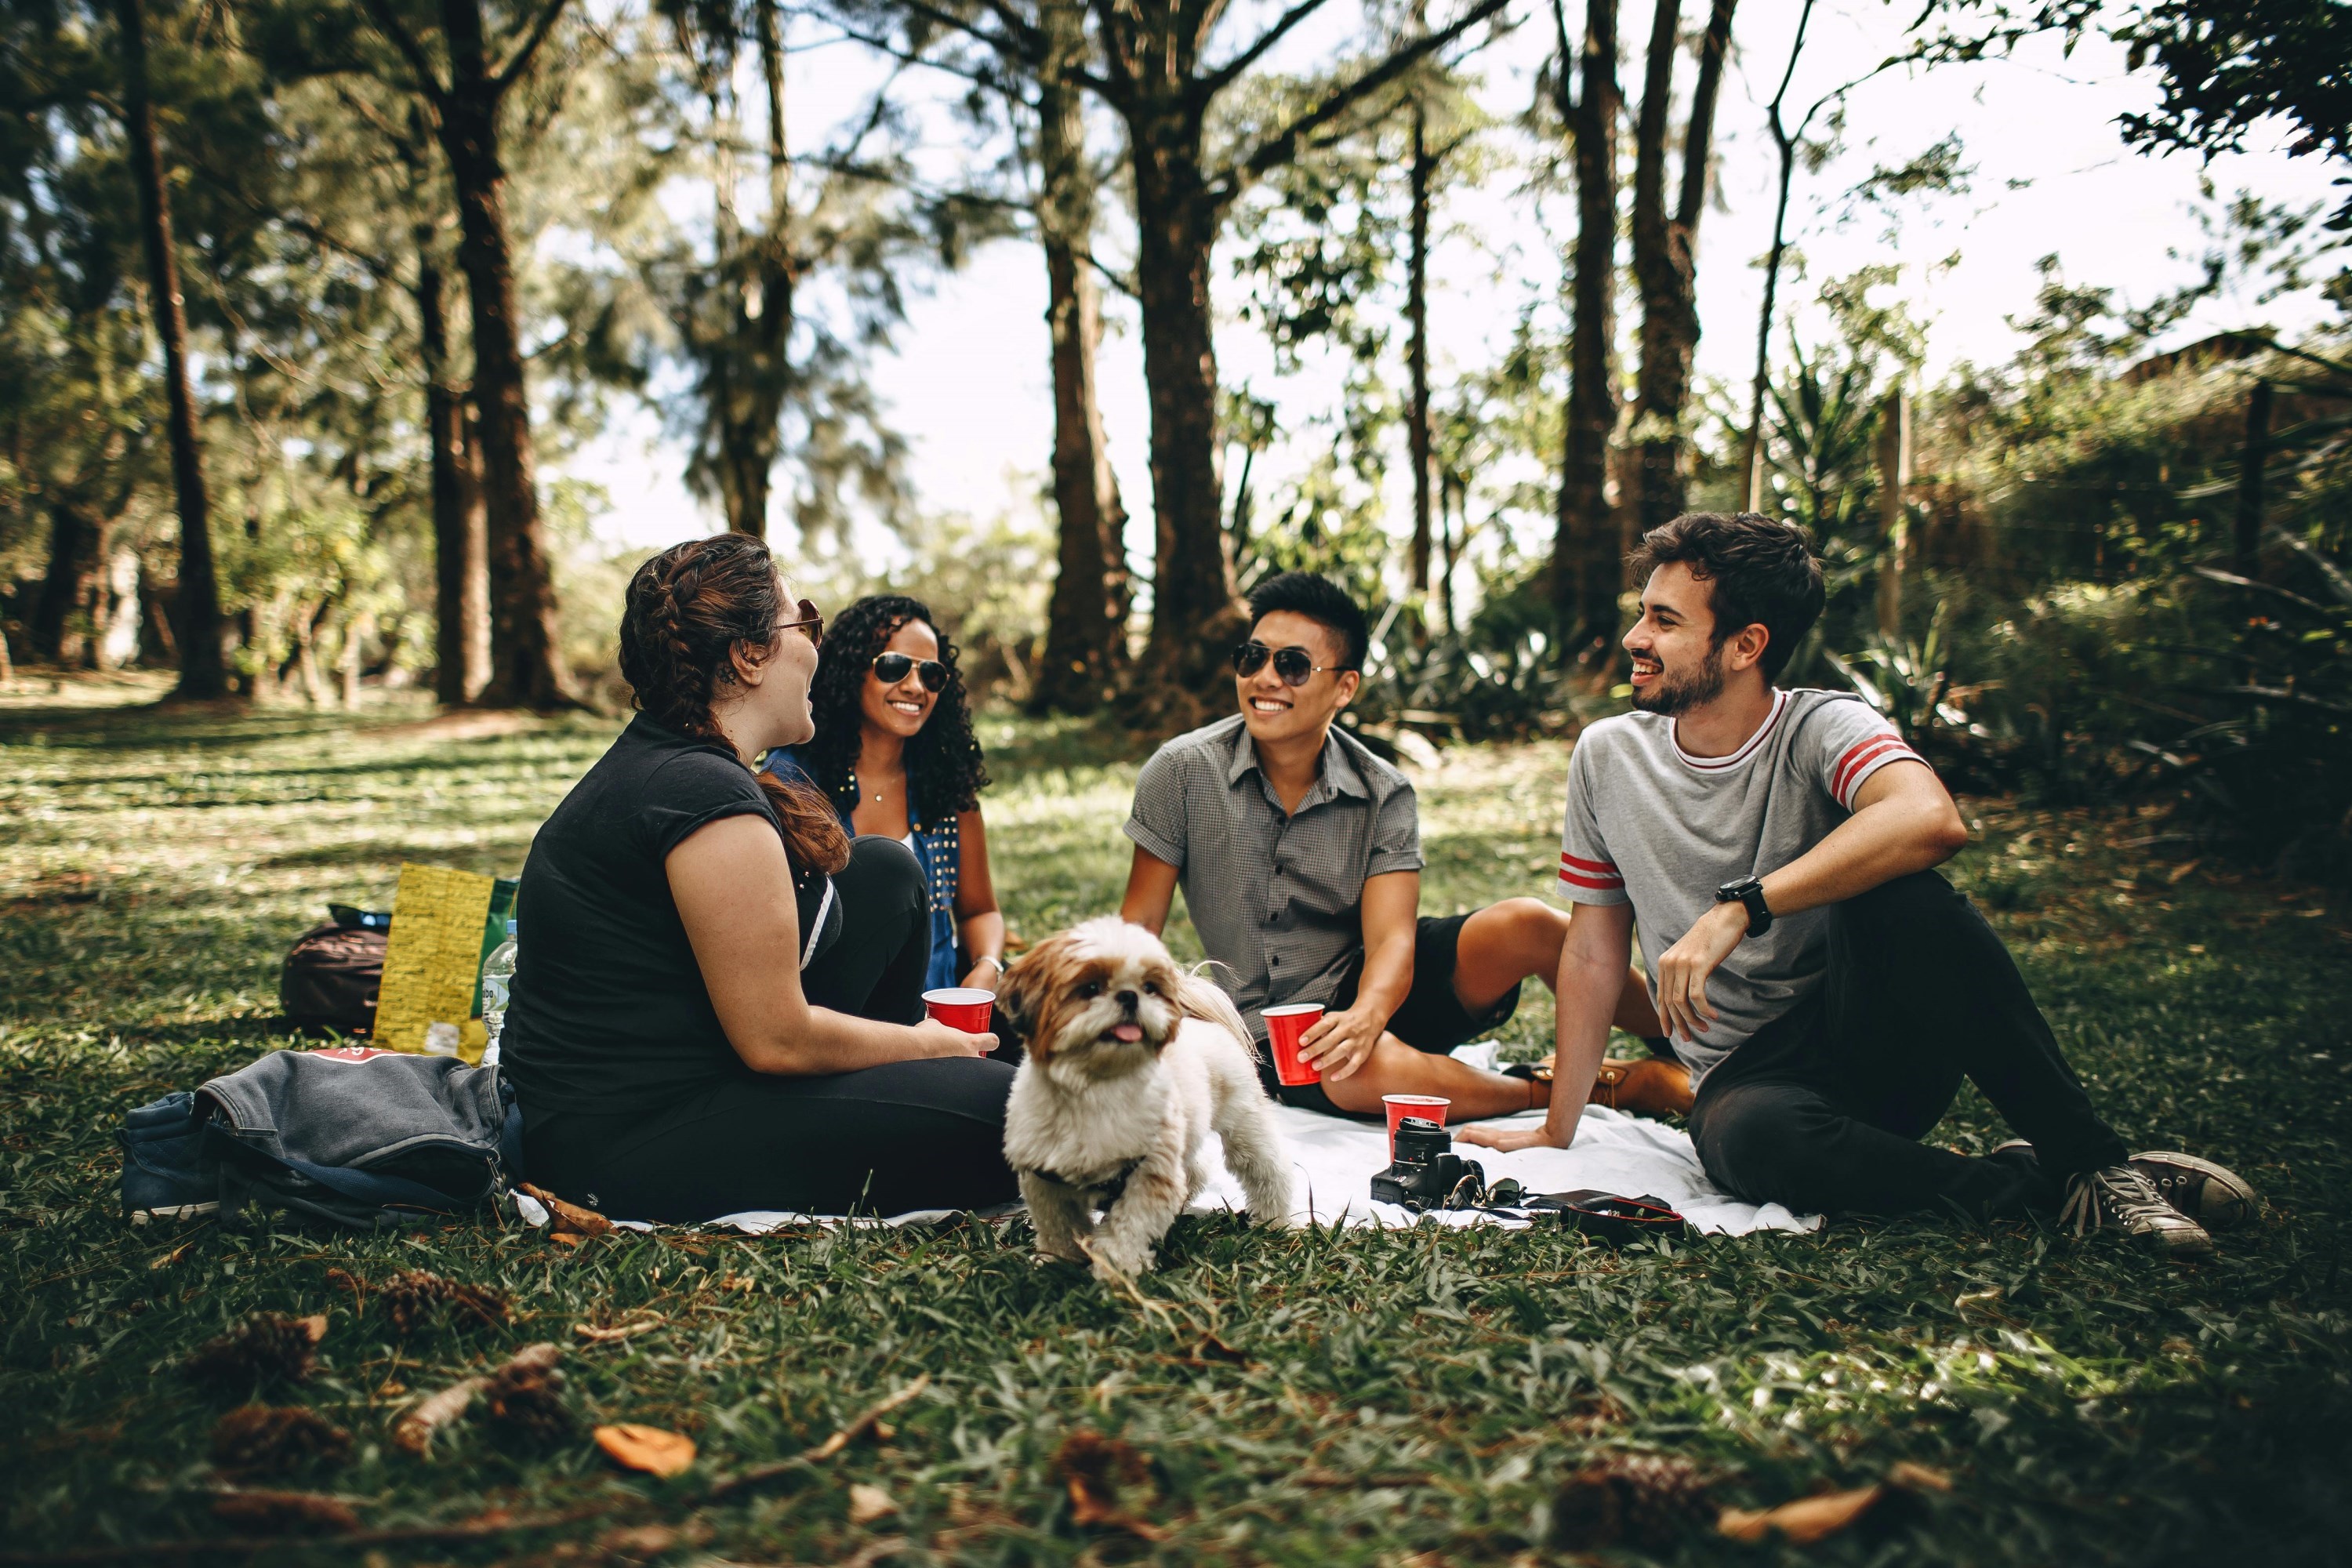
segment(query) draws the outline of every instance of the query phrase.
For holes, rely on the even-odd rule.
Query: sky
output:
[[[2332,199],[2327,166],[2264,146],[2205,165],[2193,156],[2150,157],[2123,145],[2116,117],[2156,100],[2152,73],[2128,73],[2119,47],[2090,38],[2068,58],[2052,39],[1990,64],[1884,73],[1852,90],[1841,151],[1818,171],[1799,171],[1789,220],[1811,281],[1783,279],[1780,300],[1804,307],[1820,281],[1878,263],[1903,266],[1901,291],[1928,325],[1927,374],[2005,359],[2021,341],[2008,319],[2031,313],[2040,258],[2054,254],[2068,281],[2111,287],[2138,303],[2193,279],[2207,241],[2196,220],[2201,183],[2302,205]],[[930,279],[917,292],[894,351],[874,360],[872,381],[912,450],[911,470],[925,512],[1034,512],[1052,439],[1043,263],[1033,245],[1011,240],[982,248],[961,271]],[[1752,0],[1740,10],[1718,113],[1717,199],[1702,221],[1698,249],[1699,377],[1747,384],[1778,169],[1764,111],[1785,67],[1799,7],[1789,0]],[[1491,363],[1527,289],[1557,289],[1560,262],[1527,199],[1503,185],[1446,193],[1432,268],[1431,338],[1439,395],[1450,370]],[[716,510],[691,499],[681,481],[684,453],[650,410],[620,405],[605,436],[549,468],[603,487],[612,504],[598,531],[613,545],[652,548],[718,528]],[[1099,367],[1110,452],[1134,522],[1129,549],[1149,552],[1148,416],[1132,306],[1114,298]],[[1868,0],[1822,0],[1789,92],[1792,113],[1898,52],[1909,10]],[[792,59],[791,128],[797,146],[814,146],[864,104],[880,71],[854,47],[802,34]],[[1957,131],[1973,171],[1968,194],[1905,206],[1892,230],[1883,213],[1840,222],[1841,196],[1878,165],[1895,166]],[[1302,413],[1332,401],[1337,377],[1325,368],[1277,383],[1266,347],[1231,315],[1240,289],[1221,274],[1220,375]],[[1548,23],[1508,34],[1477,58],[1490,111],[1509,115],[1526,102],[1550,35]],[[2329,313],[2308,294],[2261,302],[2243,286],[2203,305],[2168,342],[2259,322],[2292,331]],[[1300,70],[1345,43],[1351,14],[1318,34],[1305,28],[1267,63]],[[1626,92],[1637,95],[1645,7],[1627,5]],[[945,122],[932,128],[931,164],[944,171],[966,155]],[[1229,37],[1246,37],[1262,9],[1237,6]],[[867,530],[860,547],[887,553],[895,546]],[[1565,205],[1551,214],[1557,238],[1567,236]]]

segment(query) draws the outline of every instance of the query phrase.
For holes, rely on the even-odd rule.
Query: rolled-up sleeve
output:
[[[1365,874],[1367,878],[1395,872],[1419,870],[1424,864],[1419,837],[1416,797],[1410,784],[1400,784],[1379,802]]]
[[[1187,863],[1188,823],[1186,808],[1185,760],[1174,754],[1165,745],[1150,758],[1139,771],[1130,815],[1123,828],[1127,836],[1148,853],[1181,870]]]

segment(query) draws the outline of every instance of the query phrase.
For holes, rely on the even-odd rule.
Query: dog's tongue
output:
[[[1112,1032],[1114,1037],[1123,1042],[1132,1043],[1141,1040],[1143,1032],[1139,1024],[1126,1023],[1115,1026]]]

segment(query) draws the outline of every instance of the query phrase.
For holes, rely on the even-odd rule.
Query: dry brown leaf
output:
[[[898,1512],[899,1507],[882,1488],[866,1483],[855,1483],[849,1489],[848,1520],[855,1525],[865,1526]]]
[[[531,1184],[519,1184],[519,1189],[536,1199],[551,1212],[553,1231],[559,1235],[593,1236],[605,1234],[613,1229],[612,1222],[601,1214],[562,1199]]]
[[[1055,1474],[1066,1482],[1075,1524],[1122,1530],[1147,1541],[1161,1541],[1168,1531],[1137,1517],[1122,1504],[1122,1491],[1147,1488],[1150,1475],[1149,1458],[1131,1444],[1083,1428],[1071,1433],[1058,1448],[1052,1464]]]
[[[335,1498],[302,1492],[244,1490],[221,1494],[211,1506],[215,1517],[255,1533],[345,1533],[359,1530],[361,1521],[349,1505]]]
[[[580,1339],[593,1343],[615,1342],[667,1326],[661,1320],[650,1320],[608,1328],[600,1328],[583,1322],[574,1325],[573,1331]]]
[[[1888,1470],[1887,1484],[1913,1491],[1931,1491],[1948,1494],[1953,1489],[1953,1480],[1948,1473],[1927,1466],[1906,1460],[1897,1462]]]
[[[619,1424],[596,1426],[593,1439],[607,1457],[622,1467],[667,1479],[682,1473],[695,1463],[697,1449],[691,1438],[664,1429],[637,1424]]]
[[[1721,1534],[1744,1542],[1756,1542],[1776,1531],[1792,1543],[1802,1545],[1817,1542],[1851,1527],[1884,1499],[1886,1488],[1875,1486],[1801,1499],[1767,1510],[1725,1510],[1717,1525]]]

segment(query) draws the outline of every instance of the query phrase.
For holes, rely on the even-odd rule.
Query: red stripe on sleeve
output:
[[[1591,879],[1563,869],[1559,874],[1559,880],[1573,887],[1592,890],[1612,891],[1623,891],[1622,877],[1605,879]]]
[[[1610,876],[1618,876],[1617,868],[1612,863],[1583,858],[1563,851],[1561,858],[1563,867],[1600,875]]]
[[[1891,761],[1907,759],[1916,760],[1916,754],[1894,733],[1882,733],[1859,742],[1846,752],[1834,770],[1832,787],[1833,795],[1844,805],[1850,803],[1850,792],[1864,768],[1874,760]]]

